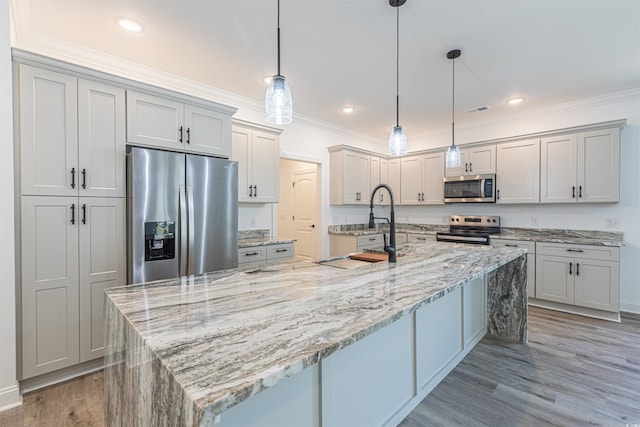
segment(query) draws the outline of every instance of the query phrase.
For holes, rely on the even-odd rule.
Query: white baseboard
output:
[[[19,388],[17,384],[16,385],[0,389],[0,412],[21,405],[22,401]]]
[[[620,305],[620,311],[622,312],[629,313],[640,314],[640,303],[635,303],[621,302]]]

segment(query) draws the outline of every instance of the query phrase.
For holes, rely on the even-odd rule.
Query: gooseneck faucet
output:
[[[383,219],[390,223],[390,237],[389,246],[387,243],[386,234],[384,234],[384,251],[389,254],[388,261],[396,263],[396,243],[395,220],[394,207],[393,194],[391,188],[386,184],[378,184],[373,190],[371,196],[370,205],[369,228],[375,228],[374,219]],[[390,220],[383,217],[374,217],[373,208],[373,202],[375,193],[382,188],[387,190],[390,196]]]

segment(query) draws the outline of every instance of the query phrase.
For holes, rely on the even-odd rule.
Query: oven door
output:
[[[493,203],[496,201],[495,194],[495,174],[487,174],[485,175],[450,177],[444,177],[444,203]]]

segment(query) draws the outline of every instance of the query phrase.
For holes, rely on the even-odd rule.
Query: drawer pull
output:
[[[282,249],[277,249],[276,252],[279,253],[284,252],[288,252],[288,249],[284,248]]]
[[[565,251],[569,252],[573,252],[582,253],[585,251],[581,249],[568,249]]]
[[[426,238],[424,237],[417,237],[416,240],[419,240],[426,241]]]
[[[249,252],[244,254],[246,255],[244,256],[252,256],[259,255],[259,252]]]
[[[369,238],[369,241],[375,241],[378,239],[374,238]]]
[[[505,244],[506,247],[520,247],[516,244]]]

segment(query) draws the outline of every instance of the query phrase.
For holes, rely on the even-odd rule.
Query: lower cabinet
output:
[[[97,198],[21,196],[21,309],[22,379],[26,379],[101,357],[103,353],[103,319],[104,289],[125,284],[125,198]]]
[[[580,245],[571,245],[548,243],[538,243],[536,259],[536,291],[535,295],[537,299],[572,305],[610,312],[619,312],[619,248],[615,247]]]
[[[535,297],[536,293],[536,246],[535,241],[519,240],[495,239],[491,238],[490,241],[491,245],[495,247],[500,247],[504,246],[508,247],[525,248],[527,249],[527,281],[528,297],[530,298]]]
[[[238,249],[238,266],[242,267],[264,265],[272,265],[278,262],[284,261],[289,259],[293,259],[294,255],[294,243],[282,243],[284,244],[263,245],[257,246],[245,247]]]

